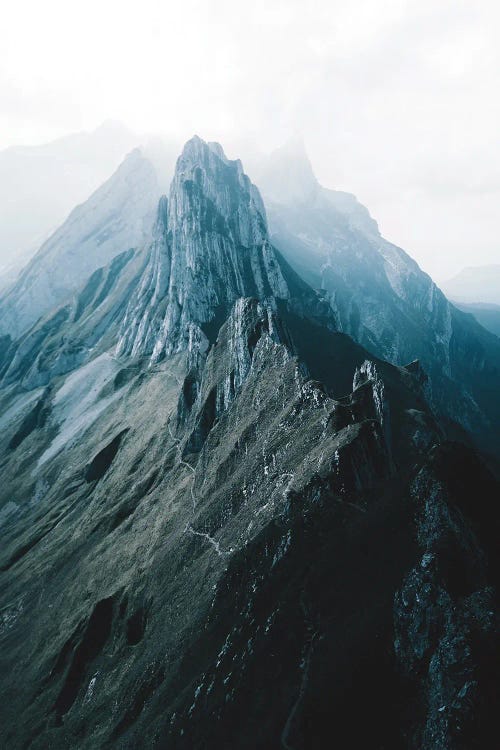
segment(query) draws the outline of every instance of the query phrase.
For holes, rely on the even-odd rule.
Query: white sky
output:
[[[0,30],[0,149],[16,143],[40,143],[72,131],[94,128],[107,118],[121,120],[133,129],[189,137],[193,132],[225,144],[247,139],[268,150],[297,133],[302,134],[318,178],[325,186],[353,191],[377,219],[385,237],[401,245],[439,280],[467,265],[500,262],[499,224],[500,170],[500,4],[495,0],[310,0],[182,1],[162,0],[89,0],[77,3],[66,0],[4,0]]]

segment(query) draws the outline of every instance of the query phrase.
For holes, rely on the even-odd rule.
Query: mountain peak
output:
[[[75,207],[64,222],[44,243],[0,302],[0,331],[15,338],[26,332],[38,318],[69,299],[85,279],[98,268],[105,265],[121,252],[130,248],[138,248],[149,243],[160,193],[154,167],[138,148],[129,152],[115,172],[84,202]]]
[[[204,154],[209,147],[208,143],[195,133],[191,138],[188,139],[184,145],[181,153],[179,159],[183,159],[191,157],[198,158]]]
[[[208,143],[195,135],[185,145],[177,162],[170,193],[169,227],[174,232],[186,232],[186,221],[191,229],[196,223],[200,232],[206,230],[229,234],[236,243],[246,247],[264,242],[267,238],[267,227],[265,209],[259,192],[245,173],[240,160],[228,160],[219,143]]]
[[[119,165],[115,172],[111,175],[106,184],[116,183],[127,178],[130,174],[135,181],[142,180],[147,175],[148,179],[155,180],[155,172],[154,167],[149,159],[145,156],[143,152],[139,147],[135,147],[125,155],[124,159]]]
[[[319,184],[315,176],[302,138],[294,137],[285,144],[272,152],[261,169],[257,180],[266,198],[275,203],[305,202],[319,190]]]
[[[181,153],[177,161],[177,168],[193,162],[200,164],[210,162],[211,157],[215,157],[225,164],[229,164],[230,160],[226,156],[222,146],[217,142],[206,141],[196,134],[185,143]]]
[[[259,193],[244,171],[240,160],[228,160],[218,143],[208,143],[195,135],[185,145],[177,163],[170,190],[165,219],[157,225],[149,262],[138,298],[133,300],[128,311],[118,351],[136,354],[152,354],[153,360],[186,347],[193,326],[204,326],[223,311],[227,312],[239,297],[288,299],[289,292],[278,258],[268,239],[265,209]]]

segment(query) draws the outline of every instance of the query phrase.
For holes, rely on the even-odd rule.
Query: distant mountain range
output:
[[[498,437],[489,432],[488,425],[500,423],[500,410],[492,414],[491,409],[499,409],[498,389],[495,381],[500,367],[500,352],[498,340],[451,304],[429,276],[401,249],[381,237],[376,223],[352,194],[324,189],[316,180],[303,147],[297,144],[276,151],[256,176],[266,202],[271,240],[304,279],[315,288],[322,289],[336,315],[339,328],[375,354],[396,364],[403,364],[417,357],[429,376],[432,389],[431,401],[441,411],[467,428],[482,423],[485,430],[485,447],[498,444]]]
[[[489,304],[485,303],[462,303],[456,302],[455,306],[465,312],[472,314],[477,321],[486,329],[500,338],[500,305]]]
[[[194,137],[184,144],[166,194],[161,195],[167,172],[151,154],[135,149],[85,203],[74,209],[0,298],[0,528],[0,639],[0,746],[11,748],[169,748],[173,750],[340,747],[452,749],[493,746],[497,731],[496,617],[499,585],[500,339],[453,305],[405,252],[382,238],[367,210],[351,194],[327,190],[318,183],[301,146],[286,147],[255,166],[254,184],[239,161],[228,159],[220,145]]]
[[[449,299],[461,310],[471,314],[484,328],[500,337],[500,265],[495,265],[471,267],[465,268],[453,278],[442,284],[443,290]]]
[[[44,314],[65,300],[99,267],[111,260],[124,249],[141,246],[149,241],[160,192],[154,166],[135,149],[125,159],[111,178],[98,188],[86,202],[74,208],[60,228],[53,233],[18,276],[13,285],[7,288],[0,300],[0,331],[16,338],[28,329]]]
[[[500,305],[500,264],[465,268],[455,276],[442,284],[443,291],[452,301],[463,303],[470,303],[493,304]]]
[[[2,220],[0,224],[0,285],[5,274],[11,279],[29,257],[35,253],[45,239],[59,226],[74,207],[87,199],[89,195],[103,183],[118,166],[128,152],[138,145],[138,137],[119,123],[107,122],[94,131],[87,133],[76,133],[39,146],[16,146],[0,151],[0,203],[2,207]]]

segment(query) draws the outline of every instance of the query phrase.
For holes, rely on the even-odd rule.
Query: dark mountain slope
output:
[[[389,748],[486,748],[492,736],[494,709],[494,610],[497,587],[498,485],[469,448],[448,442],[448,424],[440,424],[428,403],[426,376],[417,362],[400,368],[369,356],[364,349],[338,330],[321,297],[292,273],[269,242],[257,195],[237,163],[226,160],[220,149],[195,139],[180,158],[168,204],[161,202],[153,242],[145,252],[126,253],[89,280],[51,334],[34,344],[40,324],[31,329],[24,353],[29,366],[20,366],[24,338],[14,343],[17,366],[7,355],[0,405],[0,518],[3,544],[0,553],[0,673],[2,677],[0,745],[11,748],[322,748],[326,746]],[[80,341],[83,355],[62,367],[57,364],[68,341]]]
[[[442,700],[458,702],[461,712],[488,711],[490,680],[484,661],[493,643],[489,616],[495,572],[484,567],[492,552],[498,486],[462,449],[449,448],[444,469],[423,468],[427,483],[450,481],[452,494],[462,482],[452,474],[470,461],[482,500],[482,510],[464,505],[469,488],[445,502],[461,504],[449,520],[431,489],[414,493],[401,467],[411,465],[414,477],[429,445],[441,438],[418,393],[406,390],[409,409],[401,413],[371,365],[356,376],[357,388],[350,397],[334,403],[318,384],[304,379],[296,362],[257,302],[238,303],[204,364],[181,353],[146,371],[114,369],[96,400],[103,407],[88,427],[56,453],[57,417],[78,386],[73,375],[55,392],[50,420],[33,430],[16,449],[16,463],[4,459],[4,488],[8,497],[30,498],[14,510],[4,530],[2,569],[4,687],[11,696],[3,723],[4,743],[19,748],[30,738],[31,747],[231,747],[322,746],[334,731],[340,742],[362,743],[370,735],[373,747],[406,747],[437,718],[426,714],[427,701],[442,699],[434,684],[455,673],[453,663],[438,663],[429,677],[405,651],[423,652],[416,641],[422,611],[400,608],[398,592],[426,584],[413,579],[435,549],[458,607],[468,608],[454,626],[464,643],[465,665],[457,644],[461,683],[454,677]],[[437,635],[424,649],[442,648],[440,630],[447,618],[440,574],[436,591],[423,588]],[[416,543],[414,522],[425,508],[433,536]],[[194,402],[186,404],[186,379],[197,368],[201,375]],[[489,537],[473,537],[478,518],[488,519]],[[84,375],[87,387],[102,378],[95,367]],[[394,464],[388,434],[400,444]],[[467,722],[459,737],[463,747],[471,736]],[[474,692],[458,696],[467,681],[474,682]],[[465,642],[473,636],[476,652],[468,653]],[[455,709],[451,706],[445,718],[451,723]],[[406,420],[404,433],[393,425]]]
[[[477,321],[486,329],[500,338],[500,305],[481,303],[464,303],[454,302],[454,305],[459,309],[466,313],[472,314]]]

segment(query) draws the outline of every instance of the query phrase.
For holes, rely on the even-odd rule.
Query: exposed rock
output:
[[[73,210],[65,222],[43,245],[20,275],[12,287],[3,294],[0,303],[0,332],[15,339],[26,332],[38,319],[66,301],[96,269],[104,266],[117,255],[132,248],[140,248],[151,239],[151,231],[159,196],[159,191],[155,170],[152,164],[136,149],[129,154],[114,174],[85,202]]]
[[[0,363],[0,382],[4,386],[17,383],[25,388],[34,388],[47,384],[55,377],[66,374],[87,363],[89,359],[104,351],[117,340],[117,331],[123,319],[130,294],[135,288],[147,258],[146,254],[129,250],[119,255],[105,268],[97,269],[79,292],[70,302],[44,317],[25,334],[13,342],[9,340]]]
[[[325,298],[294,273],[269,242],[261,199],[238,163],[227,160],[219,147],[194,138],[180,157],[169,198],[161,199],[151,240],[143,251],[125,251],[91,275],[75,297],[7,345],[1,359],[0,416],[1,520],[0,669],[6,699],[1,704],[0,745],[16,750],[120,748],[281,748],[344,747],[459,749],[490,746],[494,735],[496,670],[493,648],[494,605],[498,586],[498,485],[470,449],[446,442],[456,428],[429,404],[426,369],[414,362],[405,368],[386,363],[338,330]],[[352,227],[365,220],[349,199]]]
[[[178,161],[168,200],[162,201],[152,249],[152,260],[141,282],[138,298],[131,301],[124,324],[118,353],[151,354],[153,362],[186,347],[190,325],[209,323],[217,313],[223,321],[237,298],[253,296],[262,299],[273,297],[286,299],[291,295],[277,255],[268,241],[264,206],[258,192],[243,171],[241,162],[228,160],[218,144],[207,144],[195,136],[186,146]]]

